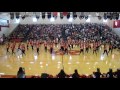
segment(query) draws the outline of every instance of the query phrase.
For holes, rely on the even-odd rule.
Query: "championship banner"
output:
[[[120,20],[117,20],[113,22],[113,28],[120,28]]]

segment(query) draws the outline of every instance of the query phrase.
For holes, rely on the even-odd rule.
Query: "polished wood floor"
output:
[[[26,49],[26,55],[22,57],[19,52],[18,53],[16,49],[16,54],[12,55],[11,53],[7,53],[6,55],[6,49],[5,45],[0,45],[0,74],[3,75],[16,75],[19,68],[20,67],[24,67],[25,69],[26,75],[41,75],[41,73],[46,72],[50,74],[55,75],[60,71],[60,69],[64,68],[65,72],[68,74],[70,74],[74,72],[74,69],[78,69],[78,72],[81,74],[92,74],[93,71],[96,71],[96,68],[100,68],[100,69],[102,73],[106,73],[109,69],[110,68],[112,68],[114,72],[117,68],[120,68],[120,51],[116,50],[113,50],[113,53],[108,55],[108,57],[105,53],[103,56],[103,47],[101,47],[99,52],[96,56],[96,54],[93,55],[93,51],[91,50],[90,49],[89,53],[74,55],[70,54],[66,55],[57,55],[53,53],[52,55],[48,52],[50,51],[46,52],[45,53],[44,48],[43,44],[40,48],[40,53],[38,56],[35,49],[33,52],[30,46],[28,52]],[[54,47],[54,51],[58,51],[59,47],[60,48],[59,44],[57,47]],[[73,50],[79,50],[79,47],[75,46]]]

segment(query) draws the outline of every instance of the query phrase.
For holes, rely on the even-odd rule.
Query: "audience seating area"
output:
[[[120,41],[119,36],[115,34],[109,26],[105,24],[90,23],[86,23],[84,24],[19,24],[17,28],[10,34],[9,38],[12,39],[12,38],[17,39],[27,40],[28,39],[45,39],[49,40],[47,39],[63,38],[71,37],[73,39],[81,39],[100,40],[107,41],[105,42],[113,41],[113,43],[116,43],[115,40],[118,41]]]

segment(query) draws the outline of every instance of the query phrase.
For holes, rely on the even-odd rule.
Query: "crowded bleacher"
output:
[[[19,41],[25,41],[30,39],[37,40],[39,39],[44,40],[53,40],[57,38],[58,38],[59,41],[62,38],[67,39],[68,37],[74,40],[80,40],[78,39],[85,40],[91,40],[91,41],[95,40],[99,41],[100,40],[104,43],[112,43],[116,48],[116,45],[119,45],[120,39],[118,35],[113,32],[111,28],[108,25],[104,24],[90,23],[87,23],[83,24],[25,24],[21,25],[23,24],[18,25],[18,27],[11,33],[13,34],[10,34],[9,38],[10,40],[14,40],[17,39]]]

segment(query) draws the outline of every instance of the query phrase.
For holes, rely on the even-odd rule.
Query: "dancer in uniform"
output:
[[[45,52],[47,52],[47,42],[45,40],[44,45]]]
[[[85,43],[86,52],[88,53],[89,49],[89,44],[87,40]]]
[[[113,48],[112,44],[110,42],[108,54],[111,50],[111,54],[112,54]]]
[[[21,46],[22,56],[23,54],[26,55],[25,52],[25,45],[23,43]]]
[[[39,56],[39,48],[40,44],[38,40],[36,42],[36,47],[37,53]]]
[[[29,40],[27,40],[27,51],[29,48]]]
[[[30,41],[30,42],[32,50],[34,50],[33,45],[33,40]]]
[[[94,40],[93,45],[93,55],[95,52],[97,56],[97,51],[96,42]]]
[[[11,47],[12,53],[12,55],[16,53],[14,52],[16,43],[14,42]]]
[[[68,45],[69,44],[65,43],[64,48],[66,54],[68,54]]]
[[[10,45],[9,41],[6,46],[6,53],[11,53],[9,51]]]
[[[83,53],[84,55],[84,43],[82,41],[80,44],[80,54]]]
[[[108,57],[107,45],[105,44],[104,44],[104,50],[103,54],[106,53]]]
[[[50,54],[54,53],[53,52],[53,43],[51,41],[50,46]]]

